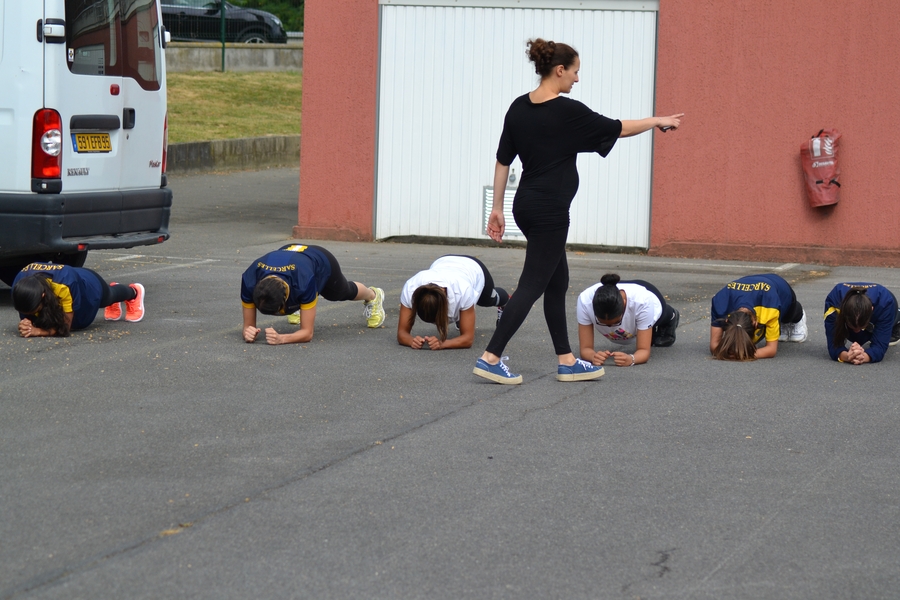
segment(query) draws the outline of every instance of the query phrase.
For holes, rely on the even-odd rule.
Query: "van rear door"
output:
[[[32,127],[35,112],[43,106],[43,54],[36,39],[36,25],[43,22],[43,5],[39,2],[23,2],[19,0],[0,0],[0,103],[0,193],[31,193],[31,161]]]
[[[60,112],[63,128],[62,193],[123,190],[139,188],[159,188],[162,181],[162,163],[165,114],[164,55],[160,41],[160,16],[157,0],[45,0],[44,76],[45,106]],[[108,206],[106,211],[123,208]],[[53,29],[55,23],[61,24],[61,28]]]

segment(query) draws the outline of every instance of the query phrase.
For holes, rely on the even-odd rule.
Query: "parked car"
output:
[[[173,41],[221,41],[221,0],[162,0],[161,5],[164,26],[171,33]],[[287,43],[287,35],[278,17],[262,10],[239,7],[225,1],[225,41],[241,43]]]

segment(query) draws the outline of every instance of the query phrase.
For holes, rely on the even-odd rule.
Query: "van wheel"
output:
[[[27,262],[20,265],[8,265],[0,266],[0,281],[11,287],[14,280],[19,271],[27,265]]]
[[[245,33],[240,36],[237,41],[239,43],[268,43],[268,41],[264,34],[255,32],[248,32],[250,33]]]

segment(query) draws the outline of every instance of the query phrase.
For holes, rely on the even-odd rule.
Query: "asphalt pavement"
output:
[[[169,241],[159,246],[92,252],[86,265],[113,281],[142,283],[146,288],[146,318],[138,324],[98,321],[66,339],[20,339],[8,288],[0,283],[0,598],[388,598],[643,598],[897,598],[900,594],[900,478],[897,458],[899,350],[892,349],[881,364],[858,366],[834,363],[827,357],[822,320],[824,297],[837,281],[876,281],[900,292],[900,272],[894,269],[692,260],[634,255],[570,252],[569,338],[576,345],[575,296],[608,272],[651,281],[682,314],[677,340],[672,348],[654,348],[649,363],[630,368],[608,367],[600,381],[569,383],[555,381],[555,360],[539,302],[506,350],[511,367],[525,377],[521,386],[500,386],[475,377],[471,369],[493,331],[495,309],[477,308],[476,346],[469,350],[416,351],[396,345],[399,293],[404,280],[444,253],[473,253],[489,267],[498,285],[513,289],[525,255],[521,248],[320,242],[335,254],[348,278],[386,289],[385,327],[367,330],[361,303],[319,303],[314,342],[275,347],[241,342],[240,274],[254,259],[286,242],[297,219],[298,169],[172,177],[175,200]],[[808,314],[810,339],[804,344],[781,344],[776,359],[737,364],[709,359],[709,300],[728,280],[757,272],[777,272],[791,282]],[[291,331],[284,317],[261,317],[260,323]]]

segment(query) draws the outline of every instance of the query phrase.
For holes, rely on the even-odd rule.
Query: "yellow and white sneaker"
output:
[[[299,310],[287,316],[287,319],[290,324],[296,325],[300,325],[301,321],[301,315]]]
[[[370,288],[375,292],[376,297],[373,300],[364,302],[364,311],[367,321],[368,328],[377,328],[385,321],[385,312],[383,307],[384,293],[383,289],[375,287]]]

